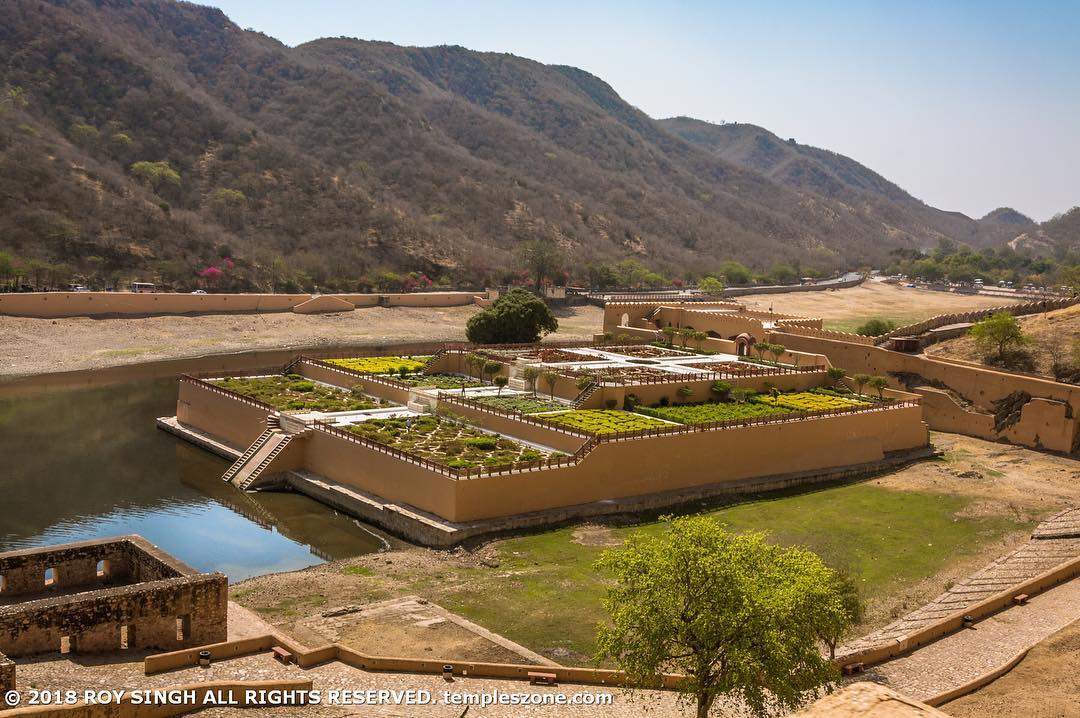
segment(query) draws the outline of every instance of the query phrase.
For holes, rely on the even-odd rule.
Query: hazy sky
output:
[[[548,63],[574,65],[603,78],[627,101],[656,118],[678,115],[759,124],[786,138],[834,150],[860,161],[932,205],[978,217],[999,206],[1011,206],[1041,221],[1080,202],[1080,0],[885,1],[721,2],[546,1],[328,0],[201,0],[221,8],[239,25],[266,33],[290,45],[325,36],[347,36],[420,46],[454,44],[477,50],[507,52]]]

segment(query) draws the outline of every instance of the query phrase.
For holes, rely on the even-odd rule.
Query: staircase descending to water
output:
[[[272,463],[299,434],[287,433],[281,429],[277,417],[272,415],[267,419],[267,428],[229,468],[221,478],[242,490],[247,490],[258,480]]]

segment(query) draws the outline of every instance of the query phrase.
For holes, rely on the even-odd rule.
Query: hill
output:
[[[177,287],[386,289],[431,281],[480,285],[508,278],[520,246],[539,239],[559,246],[573,279],[589,265],[633,258],[666,275],[693,277],[735,258],[762,272],[783,261],[802,273],[881,263],[891,250],[930,247],[943,238],[976,243],[1016,237],[1016,227],[933,210],[847,157],[767,139],[768,148],[800,159],[767,167],[745,150],[720,150],[627,104],[602,80],[578,69],[455,47],[412,48],[340,38],[318,40],[295,48],[236,26],[220,10],[169,0],[10,0],[0,4],[0,86],[0,250],[14,255],[35,284],[57,285],[72,277],[97,285],[152,278]]]
[[[783,140],[765,128],[745,123],[713,124],[685,117],[659,120],[663,127],[723,159],[753,170],[794,189],[810,192],[854,206],[867,206],[893,231],[924,239],[924,246],[933,246],[926,240],[948,239],[977,246],[998,246],[1036,224],[1033,220],[1010,208],[998,208],[977,221],[960,213],[943,211],[925,204],[882,176],[852,159],[831,151],[797,143],[794,139]]]

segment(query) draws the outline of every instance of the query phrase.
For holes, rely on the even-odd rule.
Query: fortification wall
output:
[[[310,294],[194,294],[110,292],[48,292],[44,293],[0,293],[0,315],[45,318],[124,315],[134,316],[202,313],[271,312],[289,311],[316,298]],[[475,292],[420,292],[399,294],[356,294],[320,295],[328,299],[308,307],[311,311],[336,311],[349,310],[339,302],[344,301],[356,308],[379,306],[442,307],[469,305],[474,303]]]
[[[127,648],[179,648],[223,640],[227,632],[227,578],[221,574],[199,574],[138,537],[134,536],[69,544],[0,554],[0,572],[24,600],[0,606],[0,650],[10,658],[48,652],[87,652],[119,650],[123,641]],[[42,577],[45,567],[52,568],[55,581],[46,585]],[[104,575],[97,573],[97,561],[106,560]],[[32,584],[36,584],[36,593],[27,595]],[[95,582],[98,588],[86,590]]]
[[[5,692],[13,690],[17,687],[16,678],[16,670],[15,663],[0,652],[0,692]]]

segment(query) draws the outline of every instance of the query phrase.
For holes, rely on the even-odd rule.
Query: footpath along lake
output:
[[[145,379],[89,388],[51,388],[13,392],[0,383],[0,551],[136,532],[201,571],[222,571],[233,581],[268,573],[293,570],[324,562],[379,550],[385,544],[354,519],[306,497],[288,493],[243,493],[220,479],[229,463],[155,428],[154,417],[175,414],[176,386],[175,379]]]

